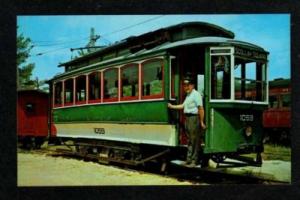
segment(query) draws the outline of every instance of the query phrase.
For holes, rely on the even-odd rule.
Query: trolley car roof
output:
[[[175,38],[174,40],[174,35],[181,34],[185,37],[188,35],[186,30],[193,32],[192,35],[198,35],[197,37],[202,36],[200,37],[214,36],[234,39],[234,33],[219,26],[212,24],[204,22],[187,22],[183,23],[163,28],[137,36],[131,36],[112,45],[96,51],[86,55],[64,63],[59,64],[59,66],[69,66],[92,57],[106,53],[111,51],[120,49],[125,47],[130,48],[130,45],[136,45],[142,41],[151,37],[157,39],[157,37],[169,37],[168,39],[170,42],[170,37],[172,37],[171,41],[175,42],[181,39]],[[192,37],[194,36],[187,36]]]
[[[153,49],[153,50],[157,50],[157,49],[161,50],[164,49],[168,49],[177,47],[182,46],[186,46],[196,44],[217,44],[227,46],[242,46],[254,49],[260,51],[265,52],[265,51],[262,47],[249,43],[241,41],[235,40],[230,39],[221,37],[198,37],[200,38],[195,38],[183,40],[171,43],[165,44],[159,47]]]
[[[148,54],[158,54],[174,48],[196,45],[203,45],[228,46],[241,47],[263,53],[268,54],[262,47],[246,42],[234,40],[234,33],[223,28],[212,24],[201,22],[189,22],[160,29],[137,36],[130,37],[115,44],[67,62],[59,65],[60,66],[70,67],[74,66],[75,68],[71,70],[67,70],[62,74],[55,76],[57,78],[87,69],[96,65],[108,65],[125,60],[132,59],[136,57],[145,56]],[[105,59],[100,59],[91,63],[88,61],[96,58],[111,54],[115,55]],[[121,55],[117,55],[116,51],[121,51],[126,49],[128,52]],[[134,49],[134,51],[130,50]]]
[[[245,47],[251,49],[268,54],[268,52],[263,49],[263,48],[253,44],[241,41],[220,37],[197,37],[199,38],[194,38],[190,39],[182,40],[175,42],[168,42],[148,50],[144,49],[132,54],[121,56],[107,60],[106,60],[99,62],[83,67],[67,72],[60,74],[54,77],[56,78],[70,74],[90,68],[96,66],[108,64],[120,61],[124,59],[128,59],[144,55],[156,53],[163,52],[169,49],[180,47],[193,45],[210,44],[222,46],[232,46]]]

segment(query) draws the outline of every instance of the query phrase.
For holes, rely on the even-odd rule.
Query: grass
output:
[[[264,144],[264,151],[262,154],[263,161],[264,160],[274,160],[291,161],[291,149],[292,148],[283,146],[271,144]],[[254,154],[246,154],[242,156],[253,158],[256,158],[256,154],[252,153]]]
[[[291,161],[291,149],[290,147],[278,146],[280,145],[265,144],[264,147],[264,151],[262,155],[262,156],[264,160],[276,160]]]

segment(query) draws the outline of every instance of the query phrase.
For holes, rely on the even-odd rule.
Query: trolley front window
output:
[[[251,103],[267,104],[267,95],[268,91],[266,77],[267,79],[267,53],[254,50],[237,48],[238,47],[212,47],[210,50],[210,99],[214,102],[228,102]]]
[[[213,55],[215,56],[211,56],[211,98],[214,99],[230,99],[231,78],[230,73],[231,64],[230,59],[230,55]]]
[[[236,101],[237,100],[260,101],[265,101],[266,99],[266,83],[265,68],[265,64],[258,62],[246,60],[245,59],[235,58],[234,73],[234,84],[235,92],[234,92]]]

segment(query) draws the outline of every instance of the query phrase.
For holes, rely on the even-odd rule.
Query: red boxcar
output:
[[[271,108],[264,112],[263,117],[263,123],[265,128],[290,128],[291,126],[291,117],[290,108],[281,108],[273,109],[275,108]]]
[[[35,145],[35,147],[39,148],[45,139],[48,135],[48,122],[49,100],[49,94],[40,90],[18,90],[17,111],[17,131],[19,142],[22,143],[24,147],[28,147],[28,145]]]

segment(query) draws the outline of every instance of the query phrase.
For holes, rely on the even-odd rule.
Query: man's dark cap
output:
[[[186,84],[195,84],[195,83],[194,79],[193,79],[189,77],[185,77],[183,80],[183,83]]]

